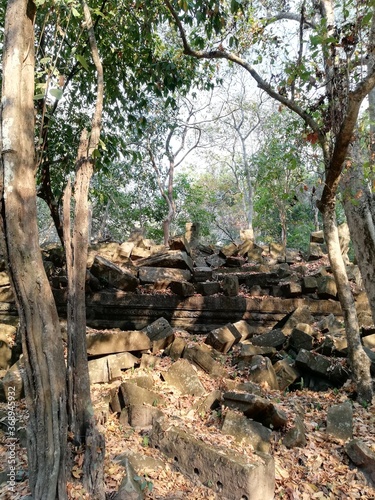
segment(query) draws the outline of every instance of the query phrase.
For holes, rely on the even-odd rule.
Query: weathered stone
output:
[[[151,348],[151,342],[146,333],[139,331],[124,331],[119,330],[111,332],[96,332],[87,335],[87,351],[89,356],[93,356],[127,351],[128,352],[147,350]]]
[[[98,255],[94,257],[94,261],[89,271],[98,279],[107,281],[110,285],[122,290],[127,291],[134,291],[139,284],[138,280],[134,275],[129,272],[123,270],[118,266],[114,264],[110,261]]]
[[[238,369],[242,370],[249,367],[249,364],[252,358],[257,355],[267,356],[271,356],[276,353],[276,349],[273,347],[269,347],[255,346],[251,344],[242,344],[240,352],[238,355]]]
[[[319,230],[319,231],[312,232],[310,235],[310,241],[313,242],[321,244],[325,243],[324,242],[324,234],[323,230]]]
[[[329,407],[327,411],[327,434],[331,435],[339,439],[346,440],[352,438],[353,432],[353,412],[352,405],[348,400],[346,402]]]
[[[282,441],[284,445],[288,448],[298,447],[302,447],[306,446],[307,441],[306,440],[305,430],[303,420],[298,414],[295,419],[294,424],[286,433]]]
[[[368,348],[371,349],[375,348],[375,334],[374,334],[366,336],[362,339],[363,345]]]
[[[221,257],[226,258],[235,255],[237,252],[238,247],[237,246],[235,243],[231,243],[229,244],[224,246],[220,249],[219,254]]]
[[[253,240],[249,239],[245,239],[238,247],[237,251],[238,255],[242,257],[246,257],[251,250],[253,250],[254,246],[254,244]]]
[[[221,257],[217,254],[214,254],[209,256],[205,259],[207,264],[212,268],[218,268],[224,265],[226,261],[227,260]]]
[[[151,375],[149,374],[145,374],[147,375],[142,375],[134,377],[132,377],[131,382],[142,388],[150,390],[153,390],[154,386],[154,381]]]
[[[324,333],[326,333],[330,331],[336,331],[337,329],[341,329],[343,325],[338,321],[334,314],[331,313],[323,318],[318,322],[317,327]]]
[[[134,248],[135,244],[134,242],[126,241],[128,242],[123,242],[120,246],[118,250],[118,255],[121,256],[119,257],[130,258],[132,251]]]
[[[252,336],[251,343],[256,346],[270,347],[274,347],[277,349],[281,349],[287,340],[287,336],[283,332],[282,330],[278,329],[274,329],[268,332],[257,336]]]
[[[264,295],[264,292],[262,288],[258,285],[253,285],[249,290],[249,294],[253,297],[259,297]]]
[[[193,271],[193,263],[192,259],[188,256],[186,252],[178,250],[170,250],[170,251],[158,254],[152,255],[148,258],[137,260],[136,265],[139,267],[156,267],[175,268],[185,270]]]
[[[170,281],[189,281],[191,278],[191,271],[184,269],[167,268],[157,267],[143,267],[139,269],[138,276],[141,284],[154,283],[158,281],[168,280]]]
[[[346,335],[344,331],[342,333],[338,332],[335,334],[326,334],[324,341],[321,345],[318,350],[320,354],[327,356],[333,356],[346,357],[348,353],[348,344]]]
[[[249,380],[262,386],[266,384],[271,390],[279,390],[278,382],[275,371],[269,358],[260,355],[256,355],[250,360],[249,365]]]
[[[186,252],[186,254],[190,256],[191,254],[191,248],[190,244],[184,235],[180,235],[182,236],[176,236],[170,239],[169,242],[169,248],[172,250],[178,250]]]
[[[256,395],[242,392],[232,391],[228,391],[223,394],[223,399],[226,406],[243,412],[247,417],[257,421],[268,427],[275,429],[278,429],[286,425],[288,418],[284,411],[277,408],[273,403],[268,400]]]
[[[197,414],[204,414],[209,412],[219,407],[221,402],[222,392],[218,390],[213,391],[196,402],[193,407]]]
[[[183,338],[179,337],[175,337],[175,338],[168,348],[167,347],[166,353],[171,359],[175,361],[183,356],[183,353],[186,346],[186,342]]]
[[[300,377],[300,373],[289,363],[288,363],[287,359],[283,359],[278,361],[273,365],[276,375],[280,391],[284,391],[286,389],[291,385]]]
[[[223,294],[230,297],[237,296],[239,292],[239,284],[238,277],[236,276],[225,276],[223,281],[222,284]]]
[[[280,279],[289,277],[292,273],[289,264],[285,263],[281,263],[277,268],[277,275],[278,275]]]
[[[203,282],[211,280],[213,272],[211,267],[195,267],[193,271],[193,277],[196,282]]]
[[[233,324],[233,325],[241,335],[241,341],[243,341],[252,337],[254,333],[254,329],[248,322],[244,320],[241,320],[234,323]]]
[[[196,371],[187,359],[180,359],[173,363],[167,371],[162,373],[163,378],[167,384],[176,388],[183,394],[187,394],[195,396],[201,396],[206,392],[202,383],[201,383]]]
[[[280,257],[283,257],[285,261],[285,249],[283,245],[281,243],[271,242],[270,244],[269,251],[272,258],[277,259]]]
[[[148,354],[142,354],[140,368],[145,369],[155,369],[159,366],[161,361],[160,357]]]
[[[371,485],[375,487],[375,454],[365,443],[358,439],[354,439],[346,443],[345,450],[351,461],[363,472],[365,476],[369,481]]]
[[[161,406],[164,401],[162,396],[156,392],[144,388],[130,381],[128,382],[123,382],[120,387],[121,392],[125,406],[130,407],[128,406],[140,404],[141,401],[143,404],[147,404],[153,407]]]
[[[182,430],[159,421],[154,425],[150,440],[152,445],[157,447],[168,456],[174,459],[179,468],[188,476],[205,484],[209,484],[217,493],[219,498],[230,500],[237,500],[241,498],[246,498],[250,500],[271,500],[274,496],[275,478],[274,463],[272,457],[266,454],[254,454],[251,459],[218,446],[213,447],[211,443],[207,444]]]
[[[217,294],[221,291],[221,288],[220,283],[213,281],[211,282],[201,282],[197,284],[197,292],[202,295],[205,296],[209,296]]]
[[[115,354],[95,359],[88,362],[90,381],[91,384],[98,383],[106,383],[117,378],[121,378],[122,373],[121,372],[122,369],[128,369],[133,367],[141,361],[129,352],[123,352],[125,353]]]
[[[6,374],[0,382],[0,402],[4,402],[8,401],[8,395],[12,395],[12,400],[20,400],[24,395],[23,373],[24,369],[24,365],[22,356],[16,363],[12,365],[10,369],[6,373]]]
[[[272,431],[258,422],[250,420],[247,417],[232,410],[228,410],[225,415],[224,421],[221,430],[222,433],[226,435],[230,435],[234,437],[236,441],[243,441],[248,445],[252,446],[254,450],[266,453],[270,452],[271,445],[270,443]]]
[[[207,337],[205,341],[206,344],[210,345],[215,349],[220,352],[226,353],[232,348],[234,344],[238,343],[241,339],[241,334],[237,330],[232,324],[228,323],[227,325],[218,329],[211,331]]]
[[[5,285],[0,287],[0,302],[13,302],[15,301],[15,297],[14,296],[13,291],[10,285]]]
[[[202,346],[196,346],[198,347],[185,348],[183,355],[183,358],[188,360],[192,362],[204,371],[209,374],[215,377],[224,377],[228,375],[224,367],[218,362],[214,360],[210,353],[205,350]]]
[[[169,323],[165,318],[161,317],[156,320],[149,325],[143,330],[147,335],[151,341],[163,339],[168,337],[173,334],[173,329]]]
[[[7,369],[9,368],[11,364],[12,352],[11,348],[10,348],[6,334],[2,332],[0,332],[0,370]]]
[[[293,330],[297,325],[299,323],[314,324],[314,319],[312,315],[308,306],[300,306],[302,307],[297,307],[294,311],[288,314],[280,321],[275,325],[274,329],[281,329],[285,335],[290,335]]]
[[[300,250],[296,249],[288,248],[286,250],[285,259],[286,263],[290,264],[294,264],[301,261],[302,259],[301,253]]]
[[[296,327],[292,331],[289,338],[289,346],[297,352],[301,349],[312,350],[313,346],[313,337]]]
[[[319,298],[324,299],[331,299],[336,300],[337,298],[337,289],[335,281],[333,277],[328,275],[326,276],[320,277],[318,280],[318,286],[317,293]]]
[[[125,466],[127,459],[130,463],[137,473],[138,473],[142,470],[148,469],[149,470],[155,471],[166,468],[166,464],[163,460],[146,455],[143,453],[138,453],[131,450],[127,450],[114,458],[114,461],[124,466]]]
[[[235,383],[231,388],[227,383],[224,390],[228,391],[232,391],[231,390],[235,391],[246,392],[260,396],[263,394],[261,389],[260,386],[250,381],[246,381],[248,382],[239,383]]]
[[[302,349],[301,349],[298,354],[295,362],[298,369],[318,375],[326,378],[336,385],[341,386],[349,377],[349,375],[345,368],[335,359],[331,359],[325,356]]]
[[[133,404],[129,405],[128,410],[128,414],[129,424],[133,427],[140,428],[144,428],[152,426],[155,420],[159,418],[163,415],[162,411],[154,406],[151,406],[142,402],[143,403],[137,404]]]
[[[118,490],[115,494],[112,500],[143,500],[144,495],[142,491],[141,486],[134,478],[136,477],[136,473],[128,459],[125,459],[125,463],[126,475],[123,479],[120,485]]]
[[[187,297],[191,296],[195,294],[195,288],[193,284],[189,282],[185,281],[171,281],[168,286],[169,289],[174,293],[182,297]]]
[[[324,252],[321,244],[319,243],[314,242],[310,242],[308,256],[308,261],[318,260],[324,256]]]
[[[257,247],[252,248],[254,249],[248,250],[247,255],[248,261],[251,262],[256,262],[260,263],[263,262],[263,256],[262,258],[263,250],[264,249]]]
[[[246,259],[244,257],[238,256],[230,256],[232,257],[227,257],[225,265],[227,268],[240,269],[246,263]]]
[[[8,273],[4,271],[0,272],[0,287],[6,286],[10,286],[10,281]]]
[[[294,281],[292,281],[287,283],[283,283],[281,286],[281,291],[283,295],[287,298],[297,297],[301,295],[302,293],[302,286],[298,283]]]
[[[151,255],[151,251],[148,249],[142,248],[137,246],[133,248],[131,255],[131,259],[136,263],[141,260],[144,259],[149,258]]]

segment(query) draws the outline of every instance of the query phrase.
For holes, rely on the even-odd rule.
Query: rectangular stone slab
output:
[[[89,356],[115,353],[120,352],[127,352],[147,350],[151,347],[151,342],[147,335],[143,332],[137,331],[123,331],[119,330],[114,332],[97,332],[87,335],[87,352]]]
[[[175,463],[186,475],[211,487],[217,494],[218,498],[230,500],[237,500],[244,498],[251,500],[270,500],[274,498],[275,478],[275,468],[273,458],[267,454],[254,454],[250,458],[219,446],[215,447],[195,438],[181,429],[164,424],[161,419],[154,423],[150,441],[151,445],[157,447],[166,455],[174,459]]]

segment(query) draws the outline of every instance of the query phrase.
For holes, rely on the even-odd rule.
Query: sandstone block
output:
[[[218,446],[214,447],[199,440],[182,430],[157,421],[154,426],[150,441],[152,445],[157,447],[167,456],[172,457],[185,474],[205,484],[210,484],[220,499],[237,500],[241,498],[246,498],[250,500],[270,500],[274,498],[275,477],[274,462],[271,456],[263,453],[254,454],[251,459]]]

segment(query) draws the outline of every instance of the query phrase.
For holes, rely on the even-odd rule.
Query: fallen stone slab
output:
[[[241,441],[253,447],[254,450],[266,453],[269,453],[271,448],[271,439],[272,431],[264,426],[260,423],[249,419],[244,415],[229,409],[225,415],[224,421],[221,430],[222,433],[226,435],[230,435],[234,437],[236,441]]]
[[[318,286],[317,293],[319,298],[324,299],[328,299],[337,300],[337,289],[335,280],[331,275],[330,277],[329,275],[318,278]]]
[[[211,267],[207,267],[203,266],[205,267],[198,267],[194,268],[193,273],[194,280],[197,282],[203,282],[207,281],[212,280],[212,276],[213,272]]]
[[[342,366],[337,358],[329,358],[320,354],[311,352],[301,348],[295,361],[297,369],[318,375],[327,379],[335,385],[340,386],[349,378],[349,372]]]
[[[90,384],[99,383],[106,383],[117,378],[121,378],[121,370],[131,368],[135,366],[135,364],[139,364],[140,360],[129,352],[126,352],[117,354],[110,355],[92,360],[89,360],[88,364],[90,380]]]
[[[200,380],[195,368],[191,364],[187,359],[180,359],[173,363],[167,371],[162,373],[162,377],[167,384],[176,388],[183,394],[188,394],[194,396],[202,396],[206,392],[203,385]]]
[[[183,269],[166,268],[158,267],[143,267],[139,269],[138,274],[141,284],[151,284],[156,282],[165,281],[189,281],[191,278],[191,273],[189,270]]]
[[[307,441],[306,439],[304,423],[301,417],[298,414],[295,419],[294,424],[286,433],[282,441],[287,448],[302,447],[306,446]]]
[[[198,293],[204,296],[209,296],[214,295],[220,292],[221,291],[221,287],[219,282],[213,281],[208,281],[206,282],[201,282],[197,283],[196,288]]]
[[[237,276],[225,276],[222,283],[222,288],[224,295],[231,297],[234,297],[238,295],[239,291],[239,281]]]
[[[238,410],[243,412],[245,416],[261,423],[267,427],[278,429],[286,425],[288,418],[285,412],[277,408],[273,403],[266,399],[256,395],[243,392],[229,391],[223,394],[224,405],[230,408]]]
[[[291,364],[287,359],[283,359],[278,361],[273,365],[276,375],[280,391],[284,391],[286,389],[296,381],[300,378],[300,372],[293,366]]]
[[[169,250],[171,251],[155,254],[150,256],[146,258],[137,260],[135,264],[139,267],[151,267],[174,268],[186,270],[193,271],[193,263],[192,259],[188,256],[186,252],[178,250]]]
[[[132,404],[128,406],[128,419],[129,425],[135,428],[147,428],[152,426],[156,419],[160,418],[163,414],[161,410],[152,405],[141,403],[143,404]]]
[[[261,386],[266,385],[272,390],[279,390],[278,382],[274,368],[270,359],[266,357],[259,355],[255,355],[250,361],[248,366],[249,370],[249,380],[260,385]]]
[[[275,468],[273,458],[269,455],[262,453],[254,453],[251,458],[218,446],[213,446],[195,438],[183,430],[159,420],[154,424],[150,439],[151,445],[158,448],[161,452],[174,460],[176,465],[189,477],[211,487],[217,494],[219,498],[230,500],[246,499],[251,500],[270,500],[274,498],[275,478]]]
[[[135,383],[131,382],[123,382],[120,386],[119,391],[120,389],[125,406],[128,407],[136,405],[141,403],[149,405],[152,407],[156,407],[160,406],[164,403],[164,399],[161,395],[154,391],[141,387]]]
[[[375,453],[362,441],[358,439],[354,439],[346,443],[345,450],[351,461],[363,472],[365,476],[368,480],[371,485],[375,487]]]
[[[314,341],[313,336],[298,328],[298,324],[293,330],[289,338],[289,346],[297,352],[301,349],[312,350]]]
[[[253,345],[258,346],[269,347],[273,347],[277,349],[281,349],[284,345],[287,339],[287,337],[281,329],[272,329],[272,330],[263,334],[252,337],[251,342]]]
[[[101,280],[104,280],[114,287],[124,291],[133,291],[139,286],[139,281],[136,276],[135,276],[129,272],[125,271],[118,266],[103,257],[96,255],[93,263],[90,269],[91,274],[95,277]]]
[[[195,288],[193,284],[187,281],[171,281],[168,286],[169,289],[174,293],[182,297],[188,297],[194,295],[195,291]]]
[[[128,352],[147,350],[151,348],[151,342],[149,338],[144,332],[138,331],[126,331],[118,330],[111,332],[99,332],[91,333],[86,336],[87,342],[87,352],[89,356],[93,356],[127,351]]]
[[[214,330],[210,332],[205,341],[205,343],[211,346],[218,351],[223,353],[227,353],[233,346],[241,340],[241,335],[239,331],[235,328],[233,324],[229,323],[223,327]]]
[[[198,400],[193,406],[194,410],[198,415],[202,413],[205,414],[219,407],[222,399],[222,394],[220,390],[215,390]]]
[[[185,348],[183,355],[183,358],[187,359],[192,362],[197,366],[207,373],[215,377],[224,377],[228,376],[226,369],[217,361],[212,357],[211,353],[206,350],[201,346],[197,346],[199,347]]]
[[[327,411],[327,425],[326,430],[327,434],[331,435],[339,439],[345,440],[353,438],[353,410],[352,405],[348,400],[346,402],[329,407]]]
[[[154,354],[160,350],[165,348],[172,343],[175,337],[173,329],[169,323],[165,318],[161,317],[156,320],[149,325],[143,330],[152,342],[152,351]]]
[[[290,335],[295,327],[300,323],[305,323],[311,325],[315,322],[310,310],[309,306],[300,306],[293,311],[289,313],[281,320],[274,326],[274,329],[281,329],[285,335]]]

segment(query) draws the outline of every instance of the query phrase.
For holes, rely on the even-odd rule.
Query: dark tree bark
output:
[[[33,498],[50,500],[66,498],[66,475],[65,471],[67,432],[66,395],[64,354],[55,302],[45,273],[38,241],[35,172],[34,125],[34,29],[35,5],[32,0],[10,0],[7,5],[3,54],[3,73],[1,131],[1,222],[10,275],[17,302],[20,322],[25,369],[24,378],[26,401],[30,415],[27,436],[29,472],[29,483]]]

